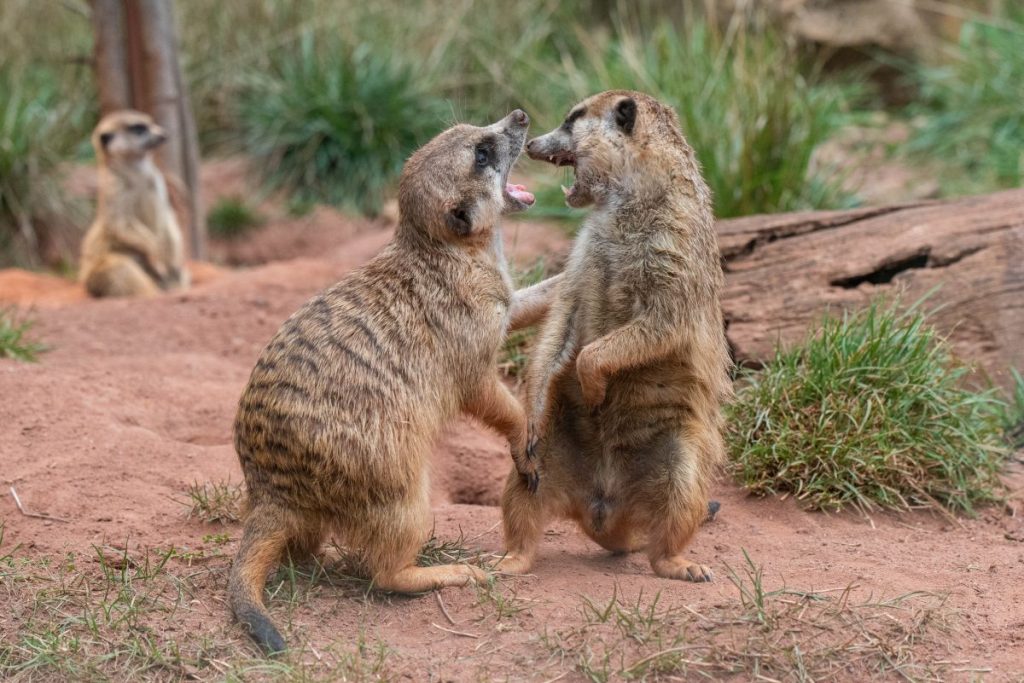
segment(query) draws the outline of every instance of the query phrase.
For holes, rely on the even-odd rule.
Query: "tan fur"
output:
[[[99,168],[99,183],[97,215],[83,242],[81,262],[81,280],[91,296],[152,296],[163,290],[182,288],[188,286],[188,275],[183,266],[182,236],[173,210],[170,204],[165,179],[153,161],[152,150],[167,140],[164,131],[147,115],[137,111],[125,110],[109,114],[100,121],[93,133],[92,140]]]
[[[441,427],[461,410],[472,414],[507,437],[517,453],[525,449],[525,415],[521,405],[499,379],[495,363],[508,326],[512,293],[498,223],[503,213],[523,207],[505,192],[506,176],[523,147],[529,118],[519,110],[486,129],[462,124],[447,130],[414,154],[405,165],[399,188],[399,224],[394,241],[369,263],[311,300],[285,323],[261,355],[242,395],[235,424],[235,442],[247,485],[251,508],[229,583],[229,599],[235,614],[267,651],[285,648],[261,601],[266,575],[286,553],[297,559],[316,551],[324,535],[333,534],[357,555],[376,588],[411,593],[484,580],[484,571],[468,565],[416,567],[417,554],[430,534],[428,457]],[[490,161],[482,168],[477,159],[483,149]]]
[[[563,274],[559,274],[533,285],[514,292],[510,313],[509,329],[513,330],[534,325],[540,322],[548,313],[558,286],[563,278]]]
[[[730,394],[729,358],[718,297],[723,280],[714,230],[710,192],[673,111],[645,94],[614,90],[596,95],[574,107],[563,126],[528,143],[530,157],[576,167],[576,185],[566,193],[570,206],[594,206],[577,239],[529,367],[527,381],[529,432],[526,457],[539,469],[539,488],[534,495],[528,478],[511,471],[503,498],[504,527],[508,554],[498,568],[512,572],[525,572],[532,564],[546,521],[552,517],[574,518],[590,538],[612,551],[646,550],[655,573],[663,577],[710,580],[711,570],[682,556],[683,550],[707,513],[708,487],[724,454],[719,404]]]

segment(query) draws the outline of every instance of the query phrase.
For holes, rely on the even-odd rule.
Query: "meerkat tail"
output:
[[[280,558],[287,542],[286,534],[280,527],[268,532],[265,520],[260,518],[260,510],[253,510],[248,519],[238,553],[232,566],[228,586],[229,604],[236,618],[263,650],[270,654],[283,652],[287,647],[284,639],[271,620],[262,600],[262,594],[267,575]]]

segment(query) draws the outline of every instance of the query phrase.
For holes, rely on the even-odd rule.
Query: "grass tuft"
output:
[[[236,522],[240,520],[243,497],[242,486],[226,480],[218,482],[196,482],[190,485],[188,490],[189,502],[183,504],[189,507],[187,518],[196,518],[205,523],[213,523],[218,522],[225,524]]]
[[[345,45],[316,39],[307,32],[291,52],[282,53],[266,73],[254,75],[239,107],[243,150],[253,157],[270,187],[284,189],[303,199],[353,207],[375,214],[400,171],[407,155],[441,128],[447,111],[430,90],[430,82],[420,78],[411,64],[402,62],[389,47],[386,51],[371,44]]]
[[[254,209],[242,199],[237,197],[229,197],[222,199],[210,209],[207,215],[207,226],[211,236],[226,239],[233,239],[241,236],[264,223],[264,218]]]
[[[1008,451],[1005,439],[1007,405],[996,390],[974,391],[965,382],[972,369],[955,359],[947,342],[929,325],[919,303],[903,311],[897,302],[875,302],[865,309],[838,318],[826,318],[801,346],[780,350],[762,371],[746,373],[731,410],[728,432],[733,472],[747,489],[758,494],[793,494],[808,508],[834,510],[850,505],[864,510],[933,507],[971,514],[976,504],[994,500],[1001,486],[998,475]]]
[[[1024,376],[1016,369],[1011,369],[1012,387],[1009,393],[1009,400],[1006,404],[1002,417],[1002,423],[1010,447],[1016,449],[1024,448]]]
[[[0,308],[0,359],[5,358],[28,362],[36,362],[39,354],[47,350],[46,346],[28,338],[28,333],[34,323],[30,319],[20,316],[14,308]]]

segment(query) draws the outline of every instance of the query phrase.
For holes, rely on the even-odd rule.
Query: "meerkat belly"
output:
[[[677,468],[682,422],[687,410],[686,374],[677,361],[673,360],[635,369],[609,382],[607,400],[596,411],[584,406],[575,377],[570,375],[559,384],[560,417],[555,431],[561,440],[553,445],[559,449],[565,470],[560,475],[570,481],[567,511],[595,541],[612,550],[634,549],[643,540],[638,536],[622,537],[623,530],[647,528],[654,521],[659,503]]]

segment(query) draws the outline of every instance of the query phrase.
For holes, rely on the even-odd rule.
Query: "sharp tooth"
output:
[[[568,197],[571,193],[571,189],[563,185],[560,186],[565,196]]]

